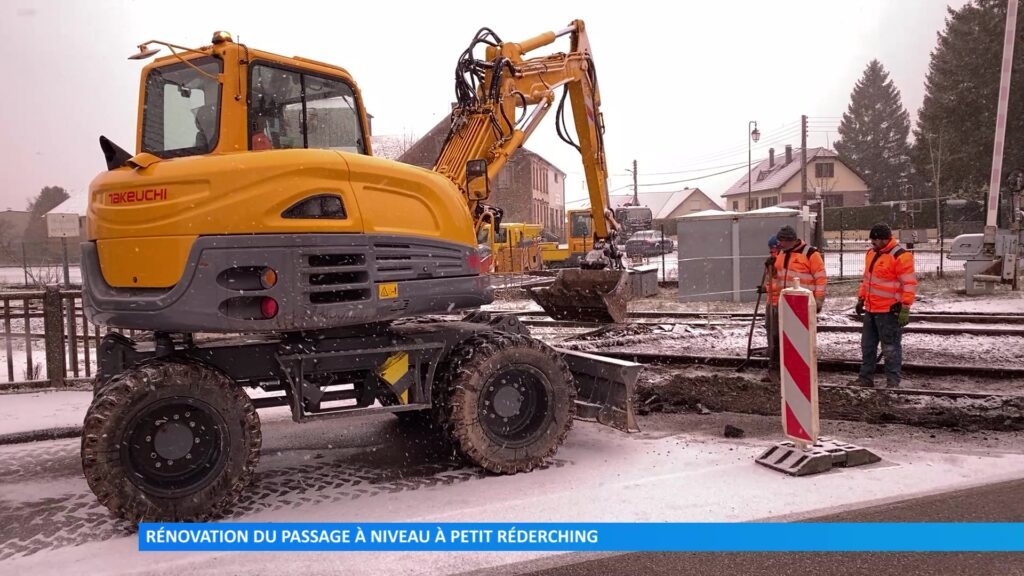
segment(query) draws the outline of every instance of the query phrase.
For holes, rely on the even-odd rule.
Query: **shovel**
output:
[[[752,356],[752,338],[757,319],[763,292],[762,288],[768,280],[769,268],[766,266],[764,270],[761,282],[759,285],[756,303],[749,330],[748,337],[746,358],[735,371],[742,372],[750,361]],[[771,305],[769,303],[765,305]]]

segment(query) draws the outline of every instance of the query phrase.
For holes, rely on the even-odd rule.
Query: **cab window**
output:
[[[189,61],[165,65],[151,69],[146,77],[142,129],[142,151],[164,158],[206,154],[214,150],[218,142],[221,104],[221,84],[215,79],[223,70],[223,61],[212,57],[200,57]]]
[[[588,237],[592,235],[593,231],[591,214],[587,213],[575,213],[571,215],[571,226],[570,235],[573,237]]]
[[[250,70],[249,119],[249,141],[251,150],[302,148],[329,149],[362,154],[366,153],[357,102],[352,87],[344,81],[258,62]]]

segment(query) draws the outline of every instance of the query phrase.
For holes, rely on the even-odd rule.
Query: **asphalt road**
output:
[[[860,575],[883,576],[993,575],[1008,576],[1024,575],[1024,553],[678,553],[630,553],[537,569],[539,562],[522,564],[509,571],[508,565],[499,570],[503,574],[550,576],[602,576],[611,574],[717,576],[736,574],[747,576],[778,576],[788,574],[813,574],[817,576]],[[950,492],[808,519],[819,522],[1024,522],[1024,479],[959,491]],[[573,562],[570,558],[561,557],[563,561]],[[549,564],[559,558],[544,561]]]

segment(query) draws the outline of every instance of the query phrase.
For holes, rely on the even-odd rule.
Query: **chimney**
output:
[[[787,165],[792,162],[792,146],[790,145],[786,145],[785,150],[785,165]]]
[[[774,166],[775,161],[775,157],[774,148],[770,148],[769,151],[769,165],[768,167],[770,171]]]

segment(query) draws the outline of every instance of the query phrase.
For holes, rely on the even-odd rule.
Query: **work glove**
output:
[[[756,293],[759,294],[765,294],[768,292],[767,291],[763,285],[759,285],[758,287],[757,285]]]
[[[864,305],[865,304],[864,299],[858,299],[855,309],[855,311],[858,316],[862,316],[865,312]]]
[[[900,311],[898,313],[897,319],[899,327],[905,327],[910,321],[910,309],[901,307]]]
[[[771,256],[766,259],[764,265],[769,268],[774,268],[775,266],[775,261],[774,256]]]
[[[902,304],[898,302],[897,302],[890,306],[889,312],[893,314],[897,314],[897,315],[901,312],[902,308]]]
[[[816,304],[816,313],[820,313],[823,307],[824,303],[824,298],[820,298],[820,299],[816,298],[815,300]]]

